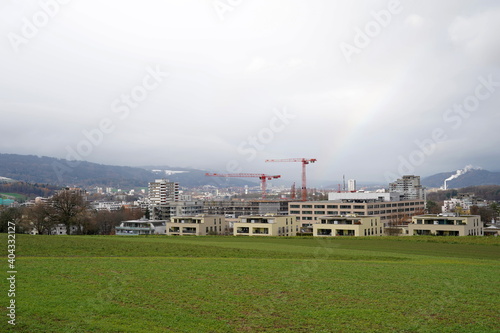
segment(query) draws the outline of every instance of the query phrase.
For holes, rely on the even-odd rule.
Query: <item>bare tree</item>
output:
[[[401,228],[402,226],[406,226],[411,221],[411,217],[407,214],[397,214],[392,216],[391,217],[385,229],[386,236],[387,235],[392,236],[396,236],[401,235],[402,230]]]
[[[51,205],[43,203],[37,203],[33,206],[28,208],[27,213],[27,217],[30,227],[34,227],[37,231],[38,234],[44,234],[49,235],[51,234],[55,224],[55,219],[54,210]]]
[[[0,232],[4,233],[8,232],[10,227],[9,222],[15,222],[15,233],[23,233],[25,230],[25,226],[21,223],[22,219],[23,209],[18,207],[11,207],[3,209],[0,205]]]
[[[431,200],[427,200],[426,205],[426,209],[429,214],[437,214],[441,213],[441,207],[436,202]]]
[[[99,234],[104,235],[114,234],[114,228],[119,225],[123,221],[128,220],[132,220],[141,218],[145,214],[139,209],[129,209],[124,208],[114,211],[107,211],[109,210],[99,211],[95,212],[94,217],[95,223]]]
[[[55,221],[66,226],[67,234],[71,234],[71,229],[74,225],[78,227],[78,233],[82,233],[82,220],[83,222],[82,214],[85,214],[88,207],[88,205],[83,196],[78,191],[68,190],[62,190],[51,198],[51,204],[54,210]]]
[[[493,204],[485,207],[479,207],[475,205],[474,205],[470,207],[470,211],[471,215],[480,215],[481,217],[481,221],[485,223],[488,223],[495,219],[498,215],[497,210],[498,205],[497,204]]]

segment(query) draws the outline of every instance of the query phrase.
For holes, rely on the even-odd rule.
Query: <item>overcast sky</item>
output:
[[[308,168],[309,178],[336,180],[342,177],[378,181],[406,174],[428,175],[462,168],[468,164],[494,171],[499,171],[500,121],[500,1],[442,1],[226,0],[106,0],[58,0],[26,1],[0,0],[0,152],[39,155],[118,165],[164,165],[201,168],[219,172],[247,172],[281,174],[287,178],[300,177],[300,163],[264,163],[269,158],[316,158],[318,162]]]

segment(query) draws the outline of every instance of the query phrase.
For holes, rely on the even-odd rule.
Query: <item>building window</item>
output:
[[[244,233],[248,234],[249,232],[249,227],[238,227],[236,231],[238,233],[244,234]]]
[[[330,229],[317,229],[317,235],[326,236],[331,236],[332,234],[332,230]]]

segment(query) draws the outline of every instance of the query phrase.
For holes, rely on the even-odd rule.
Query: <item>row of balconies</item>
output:
[[[351,225],[355,224],[356,225],[361,225],[361,223],[360,221],[344,220],[321,220],[321,224],[332,224]]]
[[[425,220],[417,219],[415,224],[434,225],[466,225],[465,221],[461,220],[449,220],[445,219],[435,220]]]
[[[253,228],[252,230],[252,234],[269,234],[269,229],[267,228]],[[250,232],[250,228],[248,227],[238,227],[236,231],[237,234],[249,234]]]
[[[195,234],[197,233],[197,229],[196,228],[192,228],[186,227],[184,228],[182,228],[182,232],[184,234]],[[170,229],[169,227],[169,232],[172,233],[180,233],[181,231],[181,229],[179,227],[171,227]]]

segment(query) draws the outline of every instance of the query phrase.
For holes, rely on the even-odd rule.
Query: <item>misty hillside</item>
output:
[[[448,181],[447,186],[449,189],[454,188],[462,188],[471,186],[490,185],[500,185],[500,172],[492,172],[485,170],[473,169],[468,171],[454,179]],[[449,172],[436,174],[422,179],[421,182],[425,187],[432,187],[436,188],[444,186],[444,180],[456,174],[457,171]]]
[[[166,167],[153,167],[147,169],[137,167],[115,166],[105,165],[87,162],[69,162],[65,160],[48,157],[41,157],[30,155],[6,154],[0,154],[0,176],[30,183],[51,184],[62,186],[82,186],[86,187],[95,186],[111,187],[124,189],[142,187],[147,187],[148,183],[156,179],[165,178],[171,181],[179,182],[180,186],[193,187],[205,185],[242,186],[247,185],[252,186],[258,183],[240,179],[222,179],[205,176],[205,171],[193,169]],[[187,172],[168,175],[158,172],[151,172],[155,169],[180,170]]]

